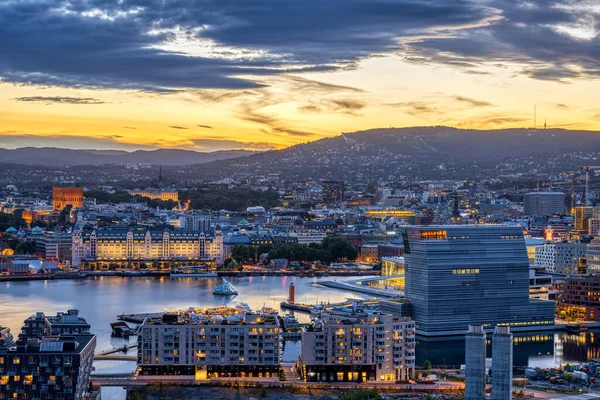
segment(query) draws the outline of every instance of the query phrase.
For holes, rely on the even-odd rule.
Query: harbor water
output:
[[[162,312],[166,309],[180,309],[192,306],[207,307],[225,305],[234,305],[239,302],[248,303],[254,310],[264,306],[280,309],[280,302],[287,300],[288,286],[293,282],[296,289],[296,301],[304,303],[328,302],[333,303],[343,301],[349,298],[364,299],[369,295],[323,287],[316,282],[324,278],[281,276],[231,278],[239,292],[237,296],[213,296],[214,287],[221,282],[220,278],[186,278],[173,280],[168,277],[98,277],[76,280],[61,280],[4,282],[0,284],[0,325],[10,327],[15,335],[19,332],[24,319],[38,311],[53,314],[73,308],[78,308],[81,315],[87,319],[97,337],[97,350],[120,346],[136,339],[112,338],[110,324],[121,314]],[[587,332],[576,334],[549,332],[515,335],[514,359],[517,366],[552,367],[565,363],[581,363],[600,356],[600,332]],[[422,365],[427,359],[434,365],[459,365],[464,363],[464,339],[457,338],[431,341],[417,340],[417,364]],[[300,354],[301,342],[288,342],[285,347],[284,361],[292,361]],[[96,370],[100,372],[104,368],[115,370],[120,362],[96,362]],[[296,313],[300,322],[308,322],[309,318],[306,314]],[[121,364],[123,368],[135,368],[135,363]]]

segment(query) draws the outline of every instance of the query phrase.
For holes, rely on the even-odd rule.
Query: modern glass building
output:
[[[512,331],[529,330],[533,331],[552,328],[554,323],[554,302],[529,299],[529,263],[522,228],[514,226],[486,225],[455,225],[451,226],[431,226],[407,227],[404,233],[405,249],[405,295],[410,301],[410,307],[389,301],[381,301],[381,311],[408,314],[415,320],[417,333],[426,336],[465,335],[469,325],[483,325],[486,330],[492,330],[494,325],[511,326]]]

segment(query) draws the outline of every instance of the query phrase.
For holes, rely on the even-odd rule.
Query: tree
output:
[[[424,367],[426,370],[430,370],[432,366],[431,361],[429,360],[425,360],[424,365]]]
[[[34,254],[35,252],[35,247],[33,243],[28,241],[24,241],[17,244],[15,251],[16,254]]]
[[[238,263],[242,263],[252,258],[253,248],[252,250],[247,246],[243,244],[237,244],[233,247],[232,252],[232,258],[234,258]]]

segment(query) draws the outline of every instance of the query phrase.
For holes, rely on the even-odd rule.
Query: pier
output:
[[[404,293],[391,289],[381,289],[362,285],[355,283],[362,280],[358,280],[356,281],[326,281],[318,282],[320,285],[333,288],[358,292],[379,296],[392,298],[399,297]],[[374,280],[383,280],[380,276],[378,279],[371,279]]]
[[[280,303],[280,307],[285,309],[289,309],[297,311],[305,312],[306,313],[310,313],[314,310],[314,306],[307,304],[297,303],[286,301],[284,301]]]
[[[158,313],[153,313],[131,314],[122,314],[118,316],[117,317],[118,320],[128,322],[139,324],[141,324],[148,318],[161,318],[164,313],[165,312],[162,312]]]

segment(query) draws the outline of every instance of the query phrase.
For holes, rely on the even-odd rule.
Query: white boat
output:
[[[284,326],[286,329],[293,326],[297,326],[299,323],[298,319],[292,314],[288,313],[284,315],[283,320]]]
[[[183,266],[171,271],[170,278],[174,279],[179,278],[185,278],[208,277],[218,277],[217,273],[211,271],[205,266]]]
[[[235,305],[235,307],[236,309],[248,312],[251,312],[252,310],[250,306],[246,303],[244,302],[240,302]]]
[[[236,288],[226,279],[224,277],[222,283],[216,286],[215,289],[213,293],[215,295],[222,295],[226,296],[237,295],[238,293],[237,288]]]

